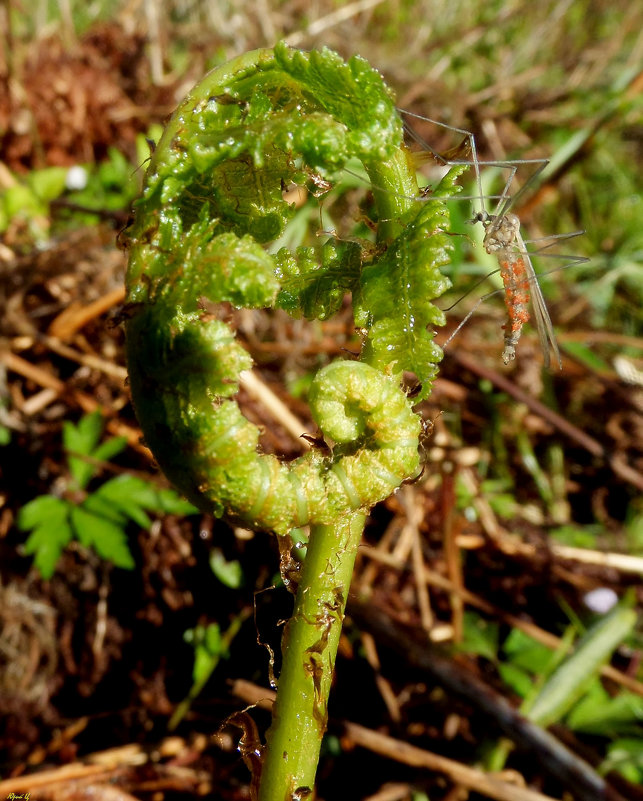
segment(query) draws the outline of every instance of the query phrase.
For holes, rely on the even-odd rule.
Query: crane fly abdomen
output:
[[[506,365],[515,358],[515,349],[521,335],[523,325],[530,320],[529,307],[530,301],[534,306],[535,318],[546,366],[549,366],[549,346],[551,346],[560,361],[554,333],[544,299],[540,290],[535,272],[520,232],[520,220],[516,214],[507,213],[503,215],[479,217],[486,229],[483,243],[486,251],[497,258],[504,287],[505,303],[507,311],[507,321],[503,326],[505,333],[504,338],[503,361]]]
[[[500,271],[505,291],[505,303],[507,311],[507,321],[503,326],[505,333],[504,338],[503,361],[506,365],[515,358],[515,348],[521,335],[523,325],[528,322],[530,317],[528,307],[530,299],[530,292],[528,272],[524,260],[519,254],[514,253],[515,258],[505,260],[499,258]]]

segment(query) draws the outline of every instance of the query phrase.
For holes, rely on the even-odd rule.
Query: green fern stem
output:
[[[329,50],[307,54],[280,46],[243,55],[206,76],[174,113],[153,155],[133,223],[126,233],[130,254],[127,281],[126,346],[132,398],[146,441],[166,475],[195,505],[226,519],[286,536],[293,528],[310,524],[311,534],[293,615],[284,639],[284,658],[274,722],[269,733],[260,798],[291,798],[297,788],[312,786],[346,596],[365,512],[419,472],[418,440],[421,423],[399,385],[403,371],[414,371],[423,389],[413,402],[427,396],[441,355],[427,326],[442,324],[442,315],[431,302],[448,286],[438,268],[448,261],[447,215],[438,195],[454,192],[452,175],[427,203],[418,203],[414,172],[402,144],[402,129],[388,88],[364,60],[355,57],[346,63]],[[225,304],[238,308],[280,307],[292,314],[325,320],[338,309],[346,293],[352,291],[356,323],[367,332],[360,361],[336,361],[319,371],[308,394],[312,416],[332,447],[330,455],[316,450],[289,463],[259,451],[260,429],[245,419],[235,399],[241,372],[251,368],[252,360],[225,319]],[[338,181],[346,164],[359,159],[372,181],[378,224],[378,246],[365,250],[354,242],[329,241],[291,251],[271,248],[297,211],[283,198],[285,185]]]
[[[327,707],[346,602],[355,560],[366,516],[358,512],[344,518],[334,525],[312,527],[293,614],[286,625],[282,642],[283,663],[273,713],[273,722],[268,732],[265,758],[260,781],[259,801],[271,801],[276,798],[304,799],[313,787],[320,748],[327,722]]]

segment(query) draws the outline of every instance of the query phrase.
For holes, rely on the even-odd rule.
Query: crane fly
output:
[[[428,145],[404,119],[404,127],[407,134],[435,160],[445,166],[469,164],[473,167],[478,191],[479,209],[469,222],[474,224],[480,222],[484,229],[483,246],[487,253],[497,258],[504,289],[504,299],[508,317],[504,325],[504,345],[502,357],[505,364],[509,364],[515,357],[516,349],[524,324],[530,320],[529,306],[530,300],[545,366],[550,367],[552,351],[560,369],[562,362],[553,327],[530,255],[520,231],[520,218],[508,210],[536,179],[549,163],[548,159],[535,159],[496,161],[482,161],[478,159],[475,138],[472,132],[399,109],[403,116],[422,120],[463,135],[463,144],[442,155]],[[501,195],[491,197],[497,201],[495,213],[491,214],[485,210],[480,167],[508,168],[509,174]],[[518,168],[526,163],[536,168],[525,185],[512,197],[509,192]],[[477,304],[446,342],[445,347],[477,308]],[[565,234],[566,238],[579,235],[582,231]],[[580,257],[572,257],[573,262],[585,261]],[[458,158],[464,149],[467,159]]]
[[[485,229],[483,244],[487,253],[492,254],[498,259],[500,274],[504,287],[504,298],[507,311],[507,320],[504,326],[504,346],[502,356],[505,366],[515,358],[515,349],[521,335],[523,325],[531,319],[528,306],[530,299],[543,356],[545,367],[550,367],[550,348],[562,370],[562,363],[553,327],[541,289],[528,252],[520,231],[520,221],[517,215],[509,212],[498,216],[490,215],[473,220],[482,222]]]

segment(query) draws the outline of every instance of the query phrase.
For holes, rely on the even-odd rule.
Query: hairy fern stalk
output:
[[[264,759],[259,799],[304,798],[313,785],[320,743],[326,724],[326,704],[355,554],[367,510],[419,472],[418,439],[422,423],[399,385],[403,371],[414,372],[422,389],[413,404],[428,396],[441,354],[430,328],[443,323],[442,314],[432,303],[449,285],[438,269],[448,261],[447,214],[439,196],[454,193],[452,172],[428,202],[418,202],[414,171],[402,143],[402,129],[391,94],[378,73],[358,56],[346,62],[329,50],[305,53],[282,46],[250,52],[209,73],[173,114],[153,155],[127,237],[130,253],[127,281],[126,345],[132,397],[145,439],[168,478],[199,508],[255,529],[268,529],[285,538],[294,527],[310,525],[311,533],[293,615],[284,635],[284,662]],[[308,394],[312,416],[332,447],[329,452],[317,450],[288,463],[259,450],[259,429],[244,417],[235,399],[240,373],[253,365],[229,324],[211,311],[211,304],[226,303],[238,308],[281,308],[296,316],[323,320],[334,314],[349,291],[353,299],[355,322],[366,333],[360,359],[335,361],[319,371]],[[284,187],[317,181],[332,185],[356,158],[370,177],[379,222],[376,248],[330,238],[314,247],[271,249],[297,211],[284,197]]]

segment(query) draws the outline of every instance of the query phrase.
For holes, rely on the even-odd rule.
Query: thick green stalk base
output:
[[[292,616],[285,629],[282,643],[283,663],[273,715],[273,721],[268,733],[258,801],[289,801],[306,797],[313,787],[322,739],[327,726],[327,703],[353,568],[365,520],[365,514],[354,513],[345,517],[335,526],[314,526],[312,530]]]

